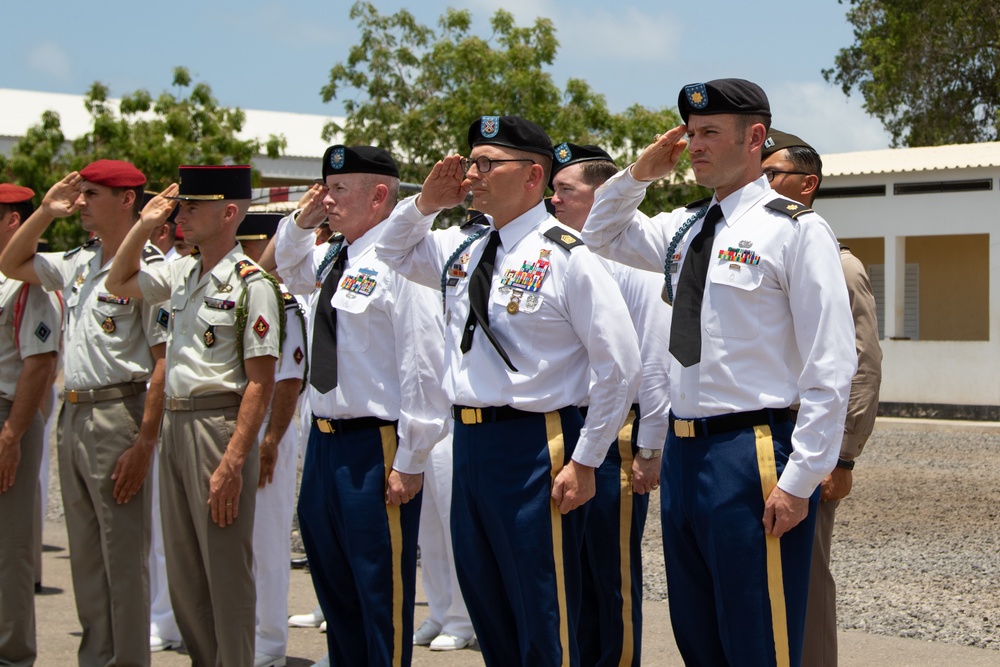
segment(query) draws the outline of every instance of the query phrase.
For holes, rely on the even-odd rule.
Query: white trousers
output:
[[[158,452],[154,454],[152,468],[144,483],[152,485],[152,515],[149,558],[149,572],[151,613],[150,624],[150,635],[169,641],[177,642],[181,641],[181,635],[174,617],[169,595],[163,532],[160,509],[159,456]]]
[[[299,421],[293,418],[278,447],[278,456],[272,482],[263,489],[257,489],[255,517],[253,536],[254,572],[257,594],[256,619],[256,651],[267,655],[284,656],[287,648],[288,634],[288,603],[291,549],[290,537],[295,501],[295,490],[299,443]],[[265,418],[259,437],[262,443],[270,415]]]
[[[442,628],[441,632],[469,639],[475,633],[457,581],[450,527],[453,467],[453,447],[451,434],[437,444],[431,452],[424,476],[423,495],[418,539],[423,586],[427,598],[431,621]]]

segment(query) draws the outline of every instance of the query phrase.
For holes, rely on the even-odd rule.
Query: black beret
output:
[[[569,142],[565,142],[555,147],[554,152],[555,159],[552,171],[553,178],[561,169],[577,163],[592,161],[606,161],[614,164],[614,160],[606,151],[595,145],[577,145]]]
[[[752,114],[771,117],[768,99],[763,90],[755,83],[741,79],[728,78],[714,80],[704,83],[689,84],[680,91],[678,99],[678,109],[685,124],[690,114],[703,115],[726,114]]]
[[[763,161],[775,153],[786,148],[797,147],[802,147],[810,150],[816,152],[813,147],[797,136],[777,130],[771,128],[763,145],[761,156]]]
[[[335,145],[329,147],[324,154],[322,168],[322,175],[324,179],[330,174],[339,174],[360,173],[382,175],[399,178],[399,171],[395,161],[385,149],[369,146],[353,146]]]
[[[517,116],[482,116],[471,124],[468,134],[468,142],[470,150],[476,146],[481,144],[502,146],[537,153],[552,158],[553,152],[551,140],[543,129],[535,123]]]
[[[270,239],[275,235],[279,222],[283,216],[277,213],[257,212],[248,212],[238,228],[236,238],[237,241],[246,240],[259,240]]]
[[[173,199],[203,201],[234,200],[252,199],[251,169],[250,165],[212,166],[187,166],[179,166],[179,192]]]

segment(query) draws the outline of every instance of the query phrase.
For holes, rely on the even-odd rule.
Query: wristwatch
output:
[[[847,460],[839,457],[837,462],[836,467],[847,470],[853,470],[855,466],[855,460]]]
[[[650,460],[661,457],[662,453],[662,449],[656,449],[640,448],[638,451],[638,457],[643,460]]]

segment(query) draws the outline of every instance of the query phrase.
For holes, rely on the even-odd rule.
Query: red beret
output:
[[[4,183],[0,185],[0,204],[13,204],[25,202],[33,198],[35,194],[34,191],[29,188],[12,184]]]
[[[147,177],[132,164],[124,161],[102,159],[91,163],[79,172],[81,177],[88,181],[113,188],[131,188],[145,185]]]

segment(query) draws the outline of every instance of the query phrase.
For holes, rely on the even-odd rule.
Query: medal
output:
[[[106,333],[111,334],[116,330],[116,326],[111,316],[107,316],[101,325],[102,330]]]
[[[511,299],[506,308],[509,314],[513,315],[518,313],[520,309],[520,301],[523,291],[514,289],[511,293]]]
[[[203,335],[204,340],[206,347],[212,347],[215,342],[214,325],[210,325]]]

